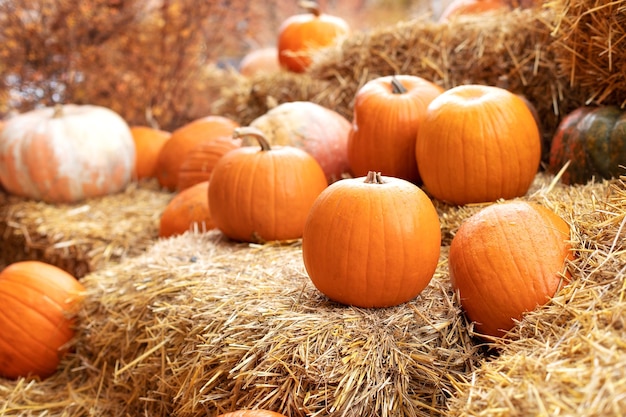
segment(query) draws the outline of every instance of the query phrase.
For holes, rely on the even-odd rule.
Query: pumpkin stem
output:
[[[370,184],[383,184],[386,182],[382,179],[381,172],[369,171],[366,177],[364,182]]]
[[[311,13],[316,17],[320,16],[321,13],[319,5],[316,1],[308,0],[302,0],[298,2],[299,7],[304,8],[307,12]]]
[[[233,139],[238,139],[242,138],[246,136],[250,136],[255,138],[261,147],[261,151],[268,151],[272,149],[265,135],[260,129],[250,126],[246,127],[238,127],[234,129],[233,134]]]
[[[407,92],[407,90],[394,75],[391,80],[392,92],[394,94],[403,94]]]
[[[63,116],[63,106],[61,103],[57,103],[54,105],[54,109],[52,117],[55,118],[59,118]]]

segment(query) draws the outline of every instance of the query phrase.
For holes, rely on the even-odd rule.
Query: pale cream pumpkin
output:
[[[8,193],[50,203],[73,203],[87,198],[101,196],[121,191],[131,181],[135,166],[135,146],[129,126],[122,117],[110,109],[101,106],[68,104],[33,110],[13,117],[7,121],[0,135],[0,181]]]
[[[323,169],[329,183],[339,180],[350,171],[348,156],[348,138],[351,127],[350,122],[343,116],[337,112],[318,104],[307,101],[283,102],[251,122],[250,126],[258,129],[264,133],[268,142],[272,145],[293,146],[304,150],[314,157]],[[252,140],[244,138],[242,146],[255,145]]]

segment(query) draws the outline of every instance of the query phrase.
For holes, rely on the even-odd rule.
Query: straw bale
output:
[[[132,183],[122,192],[73,204],[49,204],[0,193],[0,264],[7,264],[21,260],[36,259],[58,266],[79,278],[90,272],[111,262],[117,262],[127,256],[133,256],[140,253],[153,243],[158,234],[158,222],[162,211],[171,197],[171,193],[160,190],[154,181],[146,181],[139,183]]]
[[[236,120],[242,125],[247,125],[255,119],[280,103],[298,101],[310,101],[318,103],[325,102],[324,97],[334,90],[334,86],[327,82],[314,79],[306,74],[298,74],[286,71],[282,71],[275,73],[262,73],[252,77],[240,76],[235,76],[231,73],[231,81],[223,85],[220,96],[212,105],[213,112]]]
[[[554,41],[555,61],[559,73],[566,77],[568,90],[577,97],[575,103],[598,104],[613,104],[622,107],[626,106],[626,0],[569,0],[555,3],[556,19],[554,25]]]
[[[450,240],[463,220],[481,208],[482,204],[459,207],[437,204],[445,236],[441,259],[431,285],[413,301],[388,309],[362,309],[332,304],[312,286],[303,267],[300,240],[281,245],[240,244],[226,240],[220,232],[192,232],[159,241],[142,254],[88,274],[82,280],[89,292],[72,351],[63,361],[59,372],[45,381],[0,381],[0,394],[9,399],[3,409],[7,414],[30,416],[44,412],[69,416],[99,414],[117,416],[205,416],[236,408],[265,407],[294,416],[411,416],[476,415],[480,409],[494,414],[513,403],[512,415],[536,415],[525,410],[537,404],[526,384],[535,383],[539,393],[552,392],[551,398],[581,411],[592,392],[572,394],[571,380],[592,372],[590,386],[612,378],[613,384],[603,386],[599,392],[620,395],[624,343],[613,336],[623,337],[623,302],[624,248],[618,238],[623,232],[625,186],[609,182],[570,187],[545,174],[539,174],[525,199],[535,201],[554,209],[574,226],[573,242],[579,257],[572,263],[573,282],[548,305],[519,323],[517,340],[492,342],[502,354],[485,349],[484,342],[473,337],[472,325],[467,323],[449,285],[446,260]],[[538,364],[549,369],[549,379],[537,371]],[[608,252],[622,258],[607,262]],[[558,352],[559,346],[567,346],[567,352]],[[585,356],[594,349],[597,357]],[[501,402],[490,407],[489,400]]]
[[[425,292],[413,301],[397,308],[372,310],[347,307],[330,302],[314,288],[304,271],[299,240],[287,246],[237,244],[224,240],[218,231],[204,234],[188,233],[179,237],[160,241],[145,254],[108,269],[85,276],[84,283],[90,290],[87,307],[82,317],[74,362],[80,357],[83,369],[100,376],[97,410],[100,414],[113,415],[191,416],[210,415],[236,407],[261,407],[280,410],[289,415],[331,415],[428,416],[440,413],[455,381],[472,368],[476,350],[464,328],[463,317],[455,306],[441,267]]]
[[[626,302],[625,296],[626,249],[626,176],[618,180],[568,189],[554,202],[557,208],[574,226],[573,238],[576,258],[571,264],[573,279],[549,304],[528,314],[510,334],[510,339],[494,341],[500,354],[496,359],[484,362],[461,386],[455,399],[449,402],[449,416],[523,416],[534,415],[567,416],[622,416],[626,406]]]

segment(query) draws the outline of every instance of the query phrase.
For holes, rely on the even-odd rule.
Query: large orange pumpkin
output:
[[[288,146],[270,146],[260,130],[250,127],[237,129],[234,135],[238,137],[253,136],[261,147],[246,146],[230,151],[221,158],[214,167],[210,182],[209,193],[209,209],[215,225],[228,237],[236,241],[257,242],[289,240],[301,238],[305,220],[310,208],[317,197],[327,186],[326,178],[320,166],[312,156],[300,149]]]
[[[288,70],[299,73],[305,72],[311,64],[313,54],[323,48],[332,45],[337,39],[350,33],[350,28],[346,21],[339,17],[327,14],[321,12],[318,4],[314,1],[299,1],[300,6],[306,9],[307,13],[293,15],[284,20],[278,29],[278,42],[277,46],[280,65]]]
[[[135,146],[129,126],[118,114],[109,109],[100,106],[67,104],[33,110],[8,119],[0,135],[0,181],[9,193],[50,203],[71,203],[92,197],[97,197],[121,191],[132,179],[135,169]]]
[[[161,149],[172,134],[167,131],[146,126],[131,126],[130,129],[135,145],[136,151],[135,174],[135,179],[140,180],[155,177],[158,156]]]
[[[160,185],[165,188],[172,191],[176,190],[181,163],[183,162],[188,152],[200,143],[207,140],[225,136],[231,136],[235,128],[239,126],[237,122],[227,117],[216,115],[211,115],[195,120],[173,131],[170,138],[161,149],[157,161],[157,167],[156,176]]]
[[[348,142],[348,155],[351,171],[354,176],[364,176],[371,170],[380,172],[384,175],[401,178],[416,183],[420,181],[415,155],[415,144],[418,130],[429,103],[444,91],[441,87],[420,77],[408,75],[378,77],[369,81],[357,91],[353,107],[354,115]]]
[[[218,160],[226,153],[241,146],[241,140],[226,136],[213,139],[208,139],[198,144],[187,153],[179,168],[178,181],[177,190],[181,191],[195,184],[209,180],[213,169]]]
[[[565,260],[572,257],[569,225],[553,211],[537,204],[519,201],[489,205],[462,223],[451,243],[448,262],[451,282],[469,319],[473,321],[478,332],[490,336],[501,336],[513,327],[516,320],[520,320],[523,314],[547,302],[556,292],[566,276]]]
[[[85,290],[82,284],[71,275],[58,267],[37,261],[24,261],[11,264],[0,272],[0,376],[14,379],[20,377],[35,376],[46,378],[54,373],[66,351],[67,346],[75,334],[75,317],[82,303]]]
[[[524,195],[528,190],[538,171],[541,155],[541,139],[538,126],[532,113],[524,99],[502,88],[483,85],[462,85],[448,90],[439,95],[429,105],[418,132],[416,146],[416,159],[421,178],[426,189],[436,199],[457,205],[495,201],[500,198],[509,199]]]
[[[160,218],[159,237],[169,237],[181,234],[194,229],[194,228],[202,232],[215,228],[209,209],[208,202],[208,197],[209,181],[203,181],[187,188],[174,196],[166,206]]]
[[[340,303],[362,307],[386,307],[398,305],[414,298],[428,285],[436,269],[440,253],[441,235],[439,217],[429,197],[417,186],[407,181],[370,172],[366,177],[341,180],[330,185],[316,200],[307,218],[302,239],[303,260],[311,280],[316,287],[331,299]]]
[[[340,114],[316,103],[305,101],[283,102],[252,121],[249,126],[262,130],[270,145],[293,146],[304,150],[314,157],[323,169],[329,183],[333,182],[341,178],[350,171],[348,156],[348,138],[351,126],[350,122]],[[255,144],[252,140],[243,140],[243,145]]]

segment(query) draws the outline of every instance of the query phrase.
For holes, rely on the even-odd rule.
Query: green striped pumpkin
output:
[[[616,177],[626,172],[621,166],[626,165],[626,112],[615,106],[606,106],[597,107],[587,106],[578,108],[563,118],[558,127],[553,138],[550,149],[548,171],[555,174],[569,161],[571,162],[563,174],[561,179],[564,184],[585,184],[593,178],[599,179],[607,179]]]

